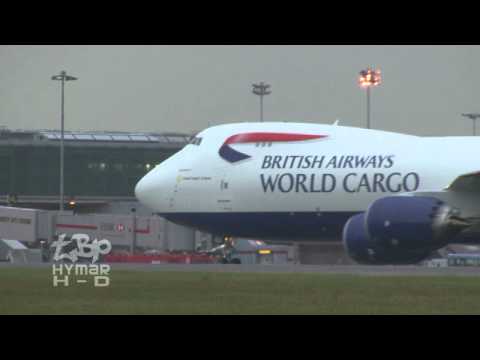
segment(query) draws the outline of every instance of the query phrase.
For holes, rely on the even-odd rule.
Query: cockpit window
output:
[[[200,137],[192,137],[190,140],[189,144],[197,145],[201,145],[200,144],[202,140],[202,138]]]

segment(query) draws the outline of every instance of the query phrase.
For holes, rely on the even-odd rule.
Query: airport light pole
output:
[[[366,88],[367,98],[367,128],[369,129],[371,128],[370,123],[370,88],[373,86],[377,86],[381,84],[381,80],[380,70],[376,70],[368,68],[359,72],[360,75],[358,81],[361,88]]]
[[[271,94],[271,91],[269,91],[270,85],[263,82],[258,83],[260,84],[252,84],[253,88],[252,92],[260,97],[260,121],[263,122],[263,96]]]
[[[480,113],[465,113],[461,115],[463,116],[471,119],[473,123],[473,136],[476,136],[476,121],[479,117],[480,119]]]
[[[59,211],[63,213],[64,207],[64,89],[65,81],[73,81],[79,79],[77,78],[66,74],[66,71],[61,71],[59,75],[55,75],[50,78],[56,81],[61,81],[61,130],[60,153],[60,190]]]

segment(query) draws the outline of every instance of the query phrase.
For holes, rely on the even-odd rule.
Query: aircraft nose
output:
[[[136,185],[134,190],[136,198],[144,205],[158,213],[168,212],[172,210],[172,204],[174,196],[176,180],[175,174],[178,174],[178,170],[180,166],[186,167],[180,152],[165,160],[161,163],[157,165],[141,178]]]
[[[136,198],[138,199],[140,203],[144,204],[151,208],[154,208],[153,199],[160,194],[158,194],[159,188],[152,173],[148,173],[143,177],[140,180],[136,185],[134,190]]]

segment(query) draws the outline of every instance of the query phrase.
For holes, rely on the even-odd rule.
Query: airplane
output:
[[[335,238],[341,240],[348,255],[359,264],[414,264],[426,258],[434,251],[453,243],[478,243],[480,231],[480,165],[475,155],[480,152],[480,139],[475,137],[424,137],[377,130],[325,124],[277,122],[223,124],[205,129],[192,138],[189,144],[146,174],[135,186],[135,195],[140,202],[170,221],[222,236],[250,237],[267,241],[323,241]]]

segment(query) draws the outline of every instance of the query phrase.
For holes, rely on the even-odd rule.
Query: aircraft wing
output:
[[[480,172],[473,172],[471,173],[463,174],[454,179],[446,188],[440,190],[424,191],[420,191],[401,194],[407,196],[426,196],[438,198],[453,207],[459,210],[459,213],[462,218],[467,219],[479,225],[480,227]]]
[[[480,172],[476,172],[472,173],[461,175],[454,180],[445,190],[457,192],[480,193]]]

